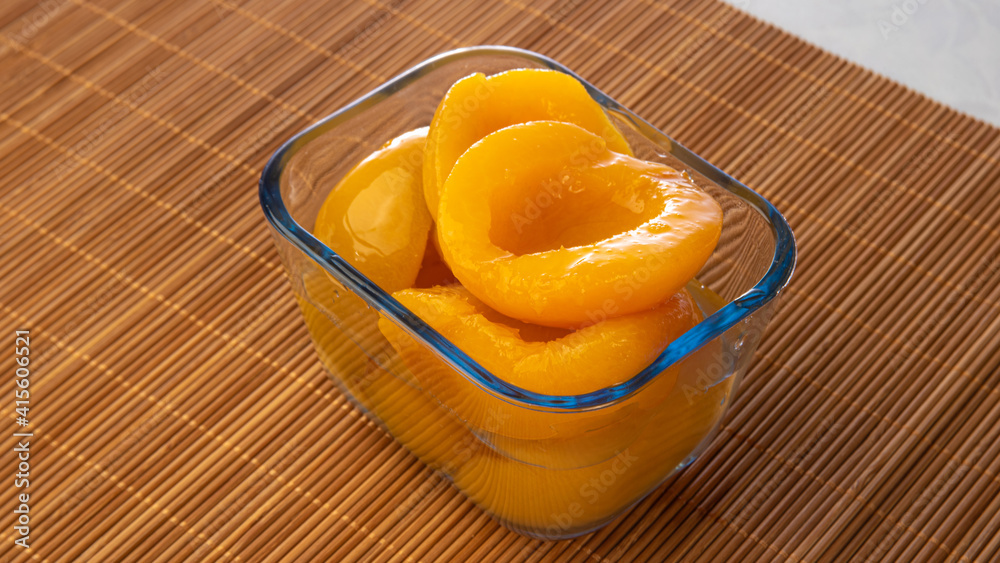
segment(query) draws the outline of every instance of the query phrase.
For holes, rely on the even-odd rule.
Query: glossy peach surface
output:
[[[467,353],[491,373],[501,374],[507,382],[525,390],[548,394],[583,394],[625,381],[654,360],[665,345],[694,325],[698,318],[690,297],[684,290],[653,311],[616,318],[573,331],[526,324],[493,311],[460,286],[425,290],[404,290],[393,294],[402,304]],[[495,397],[447,367],[388,319],[381,319],[378,326],[416,378],[416,383],[440,400],[475,431],[489,435],[493,444],[519,460],[551,466],[578,466],[602,461],[628,445],[638,428],[648,417],[650,408],[660,403],[673,390],[678,372],[669,369],[630,400],[606,408],[572,413],[549,412],[525,409]]]
[[[423,128],[399,136],[364,160],[348,173],[330,193],[318,214],[314,235],[385,290],[390,292],[412,286],[421,267],[432,219],[423,201],[422,190],[422,165],[427,129]]]
[[[477,74],[458,81],[441,102],[430,127],[399,135],[351,170],[330,192],[316,219],[315,235],[425,323],[494,376],[523,391],[554,396],[574,396],[597,392],[627,381],[652,363],[670,343],[695,326],[718,299],[691,280],[716,245],[722,218],[718,204],[675,169],[634,158],[624,139],[575,78],[551,71],[516,70],[489,77]],[[322,361],[352,398],[429,467],[446,472],[467,495],[508,526],[537,536],[562,537],[597,527],[633,503],[687,459],[718,422],[733,382],[701,384],[697,375],[713,368],[718,355],[710,349],[669,367],[633,393],[592,409],[536,409],[483,387],[415,338],[415,334],[353,293],[342,291],[326,271],[316,270],[303,275],[300,305]]]
[[[721,232],[722,212],[717,203],[680,173],[668,167],[612,152],[601,138],[573,124],[549,121],[538,121],[511,126],[486,136],[467,150],[457,162],[442,191],[437,227],[444,257],[461,283],[494,309],[519,320],[547,326],[574,327],[654,308],[685,286],[710,256]]]
[[[631,154],[627,142],[600,107],[590,96],[579,82],[569,75],[551,70],[535,69],[517,69],[490,76],[476,73],[457,81],[448,91],[441,102],[430,125],[424,170],[424,186],[426,202],[431,213],[436,216],[440,190],[458,158],[474,143],[488,134],[510,125],[537,120],[553,120],[574,123],[604,138],[611,149],[624,154]]]

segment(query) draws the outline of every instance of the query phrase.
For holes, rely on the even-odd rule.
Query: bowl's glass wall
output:
[[[330,269],[276,232],[274,237],[319,356],[340,388],[399,441],[434,469],[441,470],[468,496],[511,528],[537,537],[565,538],[591,530],[610,520],[649,493],[671,473],[696,458],[715,433],[768,322],[773,301],[660,374],[639,391],[616,402],[592,409],[545,409],[503,396],[482,387],[406,326],[386,318],[338,280]],[[281,197],[295,222],[310,231],[323,201],[344,174],[379,146],[401,133],[428,124],[441,97],[454,81],[473,72],[491,73],[541,64],[522,56],[488,54],[451,61],[372,101],[349,119],[319,127],[308,136],[285,163],[280,182]],[[768,269],[775,255],[774,231],[763,215],[742,199],[695,172],[670,153],[669,141],[648,138],[634,127],[629,115],[612,113],[638,156],[685,170],[724,207],[724,227],[718,248],[697,278],[709,289],[689,286],[706,316],[753,287]],[[649,283],[637,272],[635,283]]]

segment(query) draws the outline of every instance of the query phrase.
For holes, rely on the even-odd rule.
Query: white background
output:
[[[1000,127],[1000,0],[725,0],[748,12],[820,47],[890,78],[947,105]]]

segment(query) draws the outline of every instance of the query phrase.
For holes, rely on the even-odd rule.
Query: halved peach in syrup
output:
[[[456,163],[442,190],[437,226],[442,252],[457,279],[474,295],[499,312],[522,321],[554,327],[580,327],[608,318],[648,310],[662,303],[692,279],[713,252],[721,231],[722,210],[712,197],[696,186],[687,176],[667,166],[611,152],[602,138],[574,124],[539,120],[511,126],[488,135],[469,148]]]
[[[594,465],[564,468],[558,458],[541,463],[526,463],[487,448],[481,448],[461,465],[454,477],[455,484],[479,505],[509,527],[545,536],[564,537],[569,533],[583,533],[603,523],[632,504],[661,482],[671,469],[682,466],[721,419],[734,379],[728,378],[701,395],[690,399],[680,392],[672,392],[650,418],[635,440],[622,450]]]
[[[551,395],[578,395],[593,392],[628,380],[650,364],[671,341],[677,338],[698,321],[698,314],[689,293],[680,291],[655,310],[618,317],[574,331],[526,324],[493,311],[462,287],[402,290],[393,294],[397,300],[495,376],[524,390]],[[638,434],[654,409],[674,388],[678,370],[667,370],[634,395],[604,408],[581,411],[544,411],[513,404],[484,389],[443,362],[394,323],[383,317],[378,326],[421,386],[501,452],[523,461],[550,466],[576,467],[599,462],[624,449]]]
[[[420,271],[431,225],[431,218],[422,196],[422,166],[427,127],[401,134],[352,169],[329,194],[319,212],[314,230],[315,236],[387,292],[411,287]]]
[[[604,138],[612,150],[631,155],[628,143],[612,123],[599,104],[594,101],[580,82],[568,74],[546,69],[517,69],[489,76],[477,73],[457,81],[447,92],[439,105],[431,122],[424,164],[424,192],[427,205],[432,215],[436,215],[440,189],[458,158],[474,143],[488,134],[513,124],[539,120],[552,120],[574,123]]]

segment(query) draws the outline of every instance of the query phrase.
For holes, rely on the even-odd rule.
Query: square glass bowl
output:
[[[432,468],[445,474],[463,493],[507,527],[533,537],[557,540],[592,531],[618,516],[699,455],[713,438],[769,321],[777,297],[791,277],[795,261],[795,241],[786,221],[768,201],[688,150],[556,62],[532,52],[506,47],[475,47],[451,51],[421,63],[292,138],[271,157],[260,179],[260,201],[317,352],[339,388],[387,432]],[[516,68],[547,68],[569,74],[580,80],[629,142],[636,156],[684,171],[720,203],[725,215],[721,238],[712,256],[689,287],[705,319],[671,343],[649,367],[624,382],[583,395],[559,396],[534,393],[504,382],[503,375],[488,372],[311,234],[320,206],[348,171],[384,143],[406,131],[428,125],[444,93],[458,79],[477,72],[489,75]],[[385,326],[410,337],[409,345],[395,347],[383,334]]]

